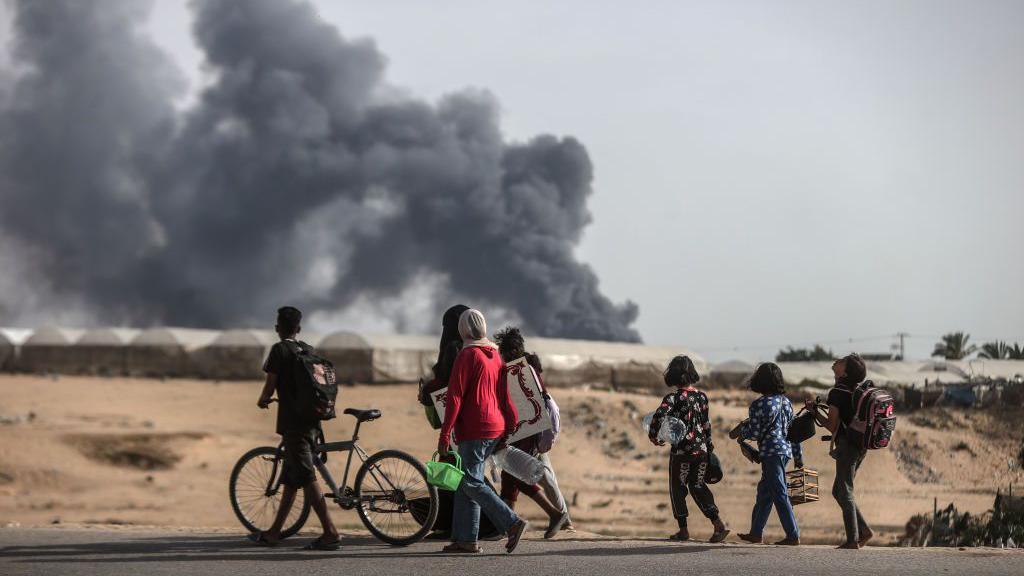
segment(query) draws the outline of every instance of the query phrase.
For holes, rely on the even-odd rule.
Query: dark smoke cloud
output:
[[[58,293],[83,296],[99,310],[120,309],[124,298],[134,299],[125,281],[136,275],[146,254],[161,248],[160,226],[149,208],[149,191],[140,169],[166,145],[173,129],[172,97],[185,87],[171,61],[139,33],[138,23],[146,13],[136,2],[109,2],[101,6],[88,2],[22,2],[15,5],[13,61],[26,69],[17,80],[0,118],[0,229],[7,239],[31,249],[30,259],[38,277],[59,287]],[[22,303],[6,301],[0,312],[12,318]]]
[[[585,203],[591,192],[592,168],[585,148],[574,139],[543,135],[524,143],[506,143],[499,129],[496,102],[486,93],[462,91],[433,105],[396,95],[383,81],[385,59],[370,41],[349,41],[319,19],[309,4],[287,0],[217,0],[196,4],[195,35],[214,79],[192,108],[176,116],[171,105],[179,83],[173,65],[137,29],[144,15],[137,3],[25,2],[17,5],[15,58],[33,71],[17,80],[13,105],[3,112],[0,154],[5,179],[0,201],[2,231],[48,255],[39,265],[48,279],[69,275],[58,291],[83,297],[100,316],[138,324],[165,323],[204,326],[265,325],[267,312],[284,300],[312,310],[343,310],[367,299],[395,297],[422,282],[432,282],[436,308],[457,298],[503,310],[539,335],[637,341],[635,304],[615,305],[599,291],[597,276],[572,253],[590,216]]]

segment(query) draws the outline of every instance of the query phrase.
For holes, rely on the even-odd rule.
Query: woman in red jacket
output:
[[[449,381],[445,404],[445,417],[438,444],[439,454],[448,454],[454,432],[465,475],[455,495],[451,544],[443,549],[447,552],[472,553],[481,551],[477,541],[481,508],[497,528],[508,535],[507,552],[514,551],[528,523],[516,515],[484,481],[484,463],[510,434],[519,417],[509,397],[503,361],[496,347],[486,336],[486,321],[478,310],[468,309],[459,318],[459,332],[463,340],[463,347],[456,358]]]

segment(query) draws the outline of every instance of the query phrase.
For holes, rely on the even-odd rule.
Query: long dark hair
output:
[[[683,387],[695,384],[700,381],[700,376],[696,369],[694,364],[688,356],[682,355],[678,355],[671,360],[663,375],[666,386],[673,387]]]
[[[462,341],[458,328],[459,316],[470,307],[458,303],[445,311],[442,320],[442,332],[439,344],[437,360],[432,370],[437,380],[446,382],[450,374],[455,357],[451,350],[460,346]]]
[[[770,362],[765,362],[758,366],[750,378],[749,385],[752,391],[765,395],[775,395],[784,394],[785,390],[785,384],[782,372],[780,368],[777,364]]]

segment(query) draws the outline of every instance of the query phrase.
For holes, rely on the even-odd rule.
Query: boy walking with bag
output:
[[[276,390],[279,403],[275,430],[281,435],[284,446],[282,477],[283,491],[281,501],[271,528],[266,531],[251,534],[248,539],[261,546],[276,546],[281,538],[281,531],[291,509],[298,489],[303,488],[306,500],[310,502],[323,527],[323,534],[304,548],[308,550],[337,550],[340,546],[340,536],[329,515],[326,503],[315,474],[314,453],[318,438],[321,434],[320,421],[312,398],[312,391],[301,389],[303,384],[298,377],[301,368],[298,354],[309,354],[313,348],[295,338],[301,330],[301,312],[293,307],[282,307],[278,311],[275,329],[280,339],[271,349],[263,369],[266,374],[266,380],[257,404],[262,409],[268,409]],[[333,401],[330,410],[333,414]]]
[[[834,362],[832,367],[836,385],[829,391],[826,402],[829,408],[827,418],[817,411],[817,423],[833,434],[834,448],[831,454],[836,461],[836,474],[832,493],[842,511],[846,541],[837,548],[855,550],[864,546],[874,535],[861,513],[854,496],[854,480],[866,454],[866,449],[857,445],[849,438],[847,431],[855,415],[854,396],[856,388],[866,379],[866,367],[864,361],[856,354],[851,354]],[[814,402],[808,401],[808,408],[813,410]]]

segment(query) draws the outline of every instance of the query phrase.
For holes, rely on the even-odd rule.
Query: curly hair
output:
[[[494,340],[498,347],[500,355],[505,362],[510,362],[526,355],[525,345],[525,341],[519,328],[512,326],[508,326],[496,333],[494,337]]]
[[[700,381],[700,376],[696,369],[694,364],[688,356],[680,355],[673,358],[663,374],[665,385],[671,387],[681,387],[695,384]]]
[[[752,391],[765,395],[778,395],[785,393],[785,384],[782,372],[780,368],[777,364],[770,362],[766,362],[761,364],[756,368],[749,381],[749,386]]]

